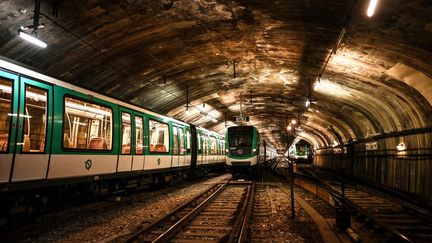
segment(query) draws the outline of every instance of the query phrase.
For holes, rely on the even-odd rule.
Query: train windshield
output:
[[[229,146],[231,147],[235,147],[252,146],[253,134],[253,127],[233,127],[228,129]]]

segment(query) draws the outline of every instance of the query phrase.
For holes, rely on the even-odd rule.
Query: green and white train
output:
[[[228,128],[225,136],[227,145],[226,153],[226,163],[231,169],[233,176],[236,177],[240,173],[245,172],[254,174],[257,170],[257,165],[265,161],[276,157],[277,155],[276,150],[265,141],[260,135],[257,128],[250,126],[234,126]]]
[[[223,136],[199,127],[102,95],[44,75],[15,64],[4,58],[0,58],[0,197],[13,191],[79,183],[84,182],[100,189],[109,190],[103,187],[113,187],[110,182],[115,182],[114,188],[137,187],[151,180],[169,180],[183,176],[191,171],[196,172],[212,166],[225,165],[225,142]]]

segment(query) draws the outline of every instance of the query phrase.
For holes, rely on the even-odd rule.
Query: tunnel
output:
[[[370,0],[289,0],[267,1],[245,0],[121,0],[91,1],[53,0],[34,1],[28,0],[2,0],[0,4],[0,53],[1,59],[98,93],[223,134],[227,127],[244,123],[256,127],[266,140],[280,151],[286,151],[294,141],[305,140],[314,151],[313,163],[351,177],[361,179],[408,193],[425,205],[432,207],[432,40],[432,1],[379,0],[373,15],[367,13]],[[19,38],[19,32],[31,32],[48,45],[44,48],[37,47]],[[38,17],[38,26],[34,25],[36,12]],[[40,4],[37,12],[34,4]]]

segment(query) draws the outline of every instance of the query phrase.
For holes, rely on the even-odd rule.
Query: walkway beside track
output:
[[[321,234],[323,241],[327,243],[343,243],[333,230],[324,217],[311,206],[296,193],[295,194],[295,201],[297,201],[300,205],[311,217],[314,221]],[[283,189],[287,190],[286,188]],[[287,193],[289,193],[288,190]]]

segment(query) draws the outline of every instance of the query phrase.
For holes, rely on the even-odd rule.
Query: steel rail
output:
[[[247,240],[247,234],[249,230],[249,223],[252,212],[256,183],[255,181],[254,181],[250,190],[250,192],[246,201],[247,202],[246,210],[244,216],[242,220],[242,225],[237,242],[240,243],[246,242]]]
[[[229,181],[223,185],[209,196],[209,197],[202,202],[194,209],[178,221],[176,223],[154,240],[152,241],[153,243],[162,242],[166,242],[175,235],[176,232],[182,228],[194,217],[203,209],[218,195],[226,188],[229,183]]]
[[[136,241],[139,237],[141,235],[145,232],[146,232],[153,227],[168,219],[173,216],[181,210],[182,210],[190,205],[190,204],[204,195],[210,192],[216,188],[216,187],[220,186],[219,190],[223,187],[227,185],[229,181],[227,182],[221,186],[219,185],[221,184],[217,184],[200,194],[188,201],[169,212],[169,213],[158,219],[149,225],[135,232],[127,237],[123,242],[131,243]]]
[[[365,215],[376,223],[402,240],[406,242],[413,242],[408,236],[388,224],[383,222],[383,221],[376,217],[371,213],[366,210],[349,199],[345,197],[344,199],[344,203],[348,204],[350,207],[354,208],[358,211]],[[326,190],[335,198],[339,201],[339,204],[342,200],[342,198],[341,193],[336,190],[330,186],[322,182],[321,183],[317,182],[317,178],[313,178],[311,181],[307,176],[301,175],[297,175],[302,178],[307,178],[307,180],[320,187]],[[326,186],[322,186],[323,183]]]

